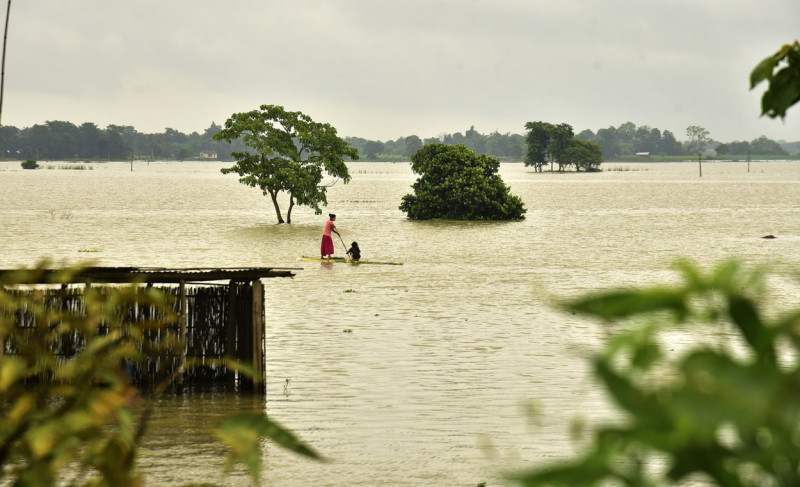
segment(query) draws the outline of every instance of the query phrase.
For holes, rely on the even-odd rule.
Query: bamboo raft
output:
[[[366,260],[354,260],[342,257],[337,257],[327,258],[303,256],[303,257],[298,258],[298,261],[327,263],[346,263],[356,265],[364,264],[383,265],[403,265],[403,262],[376,261]]]

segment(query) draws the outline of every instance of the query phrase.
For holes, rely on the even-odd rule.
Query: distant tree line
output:
[[[722,143],[713,140],[707,130],[697,125],[686,127],[686,139],[682,142],[677,140],[674,134],[667,130],[662,131],[645,125],[638,127],[630,121],[615,127],[600,129],[595,133],[590,130],[584,130],[575,137],[595,142],[602,147],[604,160],[644,153],[662,156],[688,156],[700,153],[724,155],[745,155],[749,153],[763,155],[788,155],[800,152],[800,142],[790,143],[779,143],[763,136],[748,142],[744,141],[740,142]]]
[[[26,128],[7,126],[0,128],[0,158],[23,160],[126,160],[132,157],[139,159],[166,160],[216,159],[227,161],[234,160],[230,153],[243,151],[245,147],[241,140],[235,140],[230,143],[212,138],[223,128],[213,122],[201,133],[186,134],[168,127],[161,133],[148,134],[139,132],[132,126],[110,125],[103,129],[90,121],[79,125],[62,121],[48,121]],[[686,141],[679,141],[672,132],[626,122],[617,127],[581,131],[573,138],[596,143],[602,150],[602,159],[609,160],[645,152],[655,156],[686,156],[713,151],[721,155],[779,155],[800,154],[800,141],[789,143],[779,143],[762,136],[751,141],[717,142],[710,138],[708,131],[698,126],[687,127]],[[491,155],[502,161],[522,162],[528,154],[527,134],[501,133],[497,131],[487,134],[479,133],[473,126],[464,132],[448,133],[425,139],[412,135],[384,141],[345,136],[345,141],[358,150],[362,161],[407,161],[423,146],[432,144],[463,145],[479,154]]]
[[[573,138],[595,143],[602,149],[602,159],[609,160],[644,153],[655,156],[693,156],[699,153],[708,154],[710,150],[722,155],[747,155],[747,150],[739,151],[744,144],[749,145],[752,154],[767,155],[787,155],[800,153],[800,141],[791,143],[773,141],[763,136],[748,143],[729,143],[737,150],[728,150],[727,145],[713,140],[707,130],[697,125],[687,127],[685,140],[678,140],[673,132],[644,125],[637,127],[633,122],[626,122],[617,127],[601,128],[595,132],[587,129],[577,134]],[[441,134],[437,137],[424,139],[415,135],[384,141],[352,137],[345,137],[346,141],[358,149],[364,161],[407,161],[421,146],[439,143],[450,145],[463,145],[479,154],[491,155],[503,161],[524,162],[528,154],[528,134],[501,133],[497,131],[488,134],[481,134],[472,127],[463,133]],[[590,147],[583,144],[583,149]]]
[[[0,127],[0,157],[14,159],[55,160],[126,160],[132,158],[141,159],[182,160],[212,158],[232,161],[231,152],[244,148],[240,140],[231,144],[212,139],[223,128],[213,123],[201,134],[194,132],[188,135],[167,127],[163,133],[147,134],[138,132],[131,126],[108,125],[104,130],[89,121],[78,126],[72,123],[61,121],[49,121],[22,129],[11,126]]]
[[[617,127],[600,128],[596,133],[588,129],[577,134],[576,138],[594,142],[601,147],[604,159],[611,159],[627,155],[633,155],[644,152],[654,155],[663,155],[667,156],[682,155],[686,153],[682,145],[676,138],[672,132],[646,126],[637,127],[631,122],[626,122]]]
[[[778,143],[764,136],[762,136],[749,142],[745,141],[736,141],[728,143],[722,143],[715,147],[716,153],[720,155],[743,155],[748,154],[771,155],[788,155],[788,152]],[[794,150],[800,152],[800,143],[794,143]]]
[[[496,131],[489,134],[481,134],[472,127],[463,133],[441,134],[437,137],[422,139],[416,135],[412,135],[394,140],[381,141],[354,137],[345,137],[346,141],[358,150],[364,160],[369,161],[408,161],[412,155],[424,146],[434,144],[443,144],[451,146],[462,145],[479,154],[490,155],[499,159],[518,162],[523,160],[526,146],[525,136],[520,134],[502,133]]]

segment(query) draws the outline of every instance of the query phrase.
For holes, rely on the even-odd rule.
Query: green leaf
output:
[[[4,356],[0,365],[0,394],[5,394],[12,386],[16,384],[18,380],[22,378],[26,375],[27,365],[23,359],[15,356]]]
[[[300,455],[319,460],[324,460],[317,452],[301,441],[289,430],[272,420],[262,413],[239,413],[226,418],[214,432],[231,449],[227,464],[227,470],[237,463],[244,463],[256,483],[260,479],[261,461],[260,438],[268,438],[281,446]]]
[[[647,423],[652,426],[657,425],[664,427],[669,423],[666,415],[656,399],[644,391],[639,389],[627,378],[615,372],[605,360],[597,360],[595,364],[595,373],[603,382],[606,388],[618,405],[635,415],[641,411],[646,411],[647,416],[640,416],[640,419],[645,418]]]
[[[30,449],[33,459],[41,458],[50,452],[60,437],[60,432],[56,422],[49,422],[35,428],[29,430],[26,436],[27,445]]]
[[[654,288],[641,290],[618,290],[591,295],[571,301],[564,306],[569,311],[590,315],[607,321],[642,314],[663,311],[672,311],[678,316],[684,316],[688,310],[683,291],[664,288]]]
[[[764,94],[761,102],[767,106],[762,106],[765,114],[773,118],[778,117],[784,117],[787,109],[797,102],[800,98],[800,70],[787,67],[777,72],[771,80],[769,89]]]
[[[771,55],[761,61],[752,71],[750,75],[750,87],[753,88],[763,81],[772,77],[772,73],[780,58],[777,58],[776,55]]]
[[[775,359],[775,350],[773,344],[773,336],[772,331],[766,328],[762,322],[757,309],[753,302],[748,299],[738,296],[731,296],[729,299],[729,314],[733,323],[738,327],[746,341],[761,360],[766,360],[773,363]]]

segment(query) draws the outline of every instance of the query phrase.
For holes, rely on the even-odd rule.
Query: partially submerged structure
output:
[[[57,269],[35,272],[26,280],[14,279],[15,286],[11,293],[39,293],[46,306],[78,312],[83,309],[83,296],[86,286],[108,286],[133,283],[140,288],[156,287],[165,294],[174,296],[173,308],[178,318],[172,329],[185,343],[177,354],[146,356],[142,362],[129,370],[133,382],[145,389],[151,387],[165,371],[175,375],[175,387],[179,392],[188,386],[217,386],[244,392],[266,392],[264,287],[261,279],[294,276],[294,268],[202,268],[180,269],[126,267],[84,267],[70,273]],[[154,308],[134,303],[120,310],[124,323],[136,323],[153,319]],[[84,344],[77,333],[55,345],[55,353],[65,359],[80,350]],[[254,377],[239,374],[227,364],[232,359],[251,368],[256,373]],[[22,313],[17,314],[16,327],[33,329],[35,324]],[[0,354],[14,353],[13,346],[3,338]],[[0,270],[0,277],[10,273],[19,273],[19,270]],[[183,367],[189,361],[193,367]]]

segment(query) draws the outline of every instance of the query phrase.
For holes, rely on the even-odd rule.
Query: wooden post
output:
[[[226,331],[226,344],[225,355],[228,359],[233,360],[237,358],[236,344],[237,332],[236,328],[237,324],[237,313],[236,309],[237,303],[237,289],[235,281],[229,281],[229,285],[228,290],[229,294],[228,309],[228,317]],[[227,384],[233,391],[236,381],[236,373],[234,369],[227,365],[226,380]]]
[[[699,176],[702,177],[702,165],[701,160],[702,156],[699,152],[698,154],[698,158],[699,172]]]
[[[67,359],[72,357],[75,352],[73,339],[75,334],[73,330],[69,335],[68,339],[62,345],[62,352]],[[62,318],[68,311],[68,285],[64,282],[61,286],[60,299]]]
[[[264,289],[263,284],[260,280],[252,281],[252,313],[251,317],[252,335],[252,366],[258,375],[253,379],[252,392],[266,393],[266,375],[265,352],[264,304]]]
[[[184,280],[180,280],[180,336],[184,343],[182,348],[181,353],[177,378],[177,385],[178,393],[182,395],[184,388],[184,376],[188,345],[188,333],[187,329],[188,309],[188,302],[186,292],[186,284]]]

